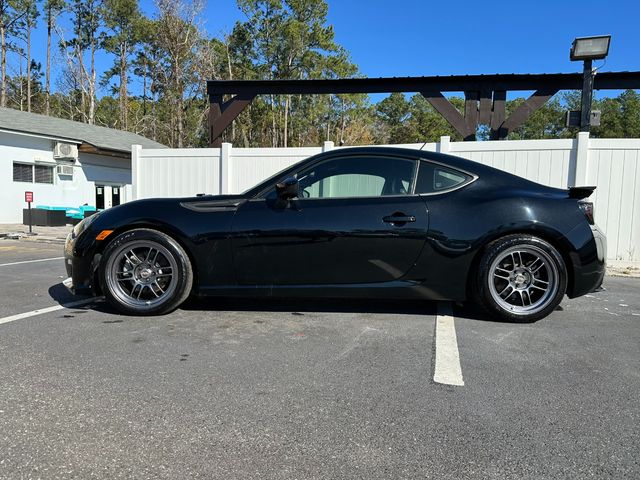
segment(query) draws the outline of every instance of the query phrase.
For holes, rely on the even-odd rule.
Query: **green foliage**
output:
[[[76,48],[82,51],[97,45],[99,41],[103,39],[104,35],[103,29],[104,27],[104,20],[100,6],[100,0],[72,0],[70,7],[73,17],[73,31],[75,36],[69,43],[70,48]]]
[[[128,129],[128,88],[130,64],[129,60],[145,34],[146,25],[141,17],[137,0],[105,0],[102,6],[104,23],[108,33],[103,37],[102,46],[107,52],[113,54],[116,58],[111,68],[104,73],[102,83],[105,84],[115,76],[119,77],[119,85],[117,91],[119,98],[119,128]],[[112,91],[116,91],[115,86]]]
[[[449,124],[428,102],[423,95],[413,95],[411,102],[411,119],[409,123],[412,131],[412,142],[435,142],[439,141],[441,136],[450,136],[452,140],[463,140],[460,136]],[[448,99],[458,110],[462,111],[464,107],[464,100],[459,97],[452,97]]]
[[[415,94],[408,101],[403,93],[394,93],[377,104],[376,112],[381,125],[380,136],[383,142],[392,144],[405,143],[436,142],[444,135],[450,136],[454,140],[461,140],[460,136],[448,123],[429,103],[423,95]],[[464,100],[458,97],[452,97],[448,100],[462,113],[464,106]]]
[[[335,43],[333,28],[327,25],[328,6],[324,0],[239,0],[238,5],[247,18],[246,22],[238,22],[224,44],[218,47],[224,50],[226,65],[217,69],[221,78],[282,79],[337,78],[353,76],[358,73],[356,66],[351,63],[345,50]],[[305,145],[331,139],[342,143],[349,134],[347,124],[362,113],[367,99],[363,95],[317,96],[283,96],[272,96],[262,99],[263,103],[242,115],[235,128],[225,134],[227,139],[241,144],[247,141],[247,121],[253,126],[257,120],[262,135],[259,144],[272,146]],[[258,112],[269,117],[260,121],[253,116]]]
[[[547,103],[531,115],[523,125],[508,134],[508,139],[533,139],[556,138],[563,138],[575,135],[565,127],[565,116],[566,108],[561,103],[560,98],[556,97],[551,98]],[[506,108],[507,116],[509,115],[524,102],[525,98],[519,98],[507,102]]]

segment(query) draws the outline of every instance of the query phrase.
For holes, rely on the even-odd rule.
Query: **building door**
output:
[[[122,204],[122,194],[123,196],[122,186],[100,185],[95,185],[96,193],[96,209],[103,209],[108,208]]]
[[[111,195],[112,193],[112,206],[117,206],[121,204],[120,195],[121,187],[117,186],[113,186],[111,190],[112,190]]]
[[[103,185],[96,185],[95,188],[95,205],[98,210],[101,210],[105,208],[105,186]]]

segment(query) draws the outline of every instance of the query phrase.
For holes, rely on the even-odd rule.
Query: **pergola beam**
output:
[[[565,73],[561,74],[506,74],[417,77],[363,78],[300,80],[216,80],[207,82],[207,94],[214,95],[250,93],[254,95],[269,94],[279,95],[284,94],[328,94],[418,92],[427,91],[455,92],[491,90],[520,91],[533,91],[545,88],[555,88],[559,90],[578,90],[582,88],[583,77],[581,73]],[[594,89],[640,89],[640,72],[605,72],[595,75]]]
[[[250,94],[242,93],[235,96],[223,103],[223,99],[222,95],[218,95],[210,96],[209,129],[210,147],[217,148],[221,146],[222,140],[221,136],[224,131],[251,102],[255,96]]]
[[[465,138],[473,134],[475,135],[475,130],[471,131],[468,129],[468,125],[465,119],[455,107],[450,103],[448,99],[444,97],[442,93],[438,91],[426,91],[421,93],[437,112],[464,138]]]
[[[479,124],[489,124],[492,131],[492,138],[505,138],[508,133],[519,126],[554,94],[561,90],[578,90],[582,88],[583,76],[578,73],[558,74],[506,74],[422,77],[364,78],[307,80],[219,80],[206,82],[210,102],[209,127],[210,146],[220,146],[222,133],[252,100],[258,95],[384,93],[405,92],[421,92],[429,102],[455,129],[466,140],[475,139],[475,133]],[[623,89],[640,89],[640,72],[605,72],[596,74],[594,81],[594,89],[618,90]],[[506,91],[536,91],[531,97],[505,121]],[[443,96],[442,92],[465,92],[465,112],[464,116]],[[223,103],[223,95],[235,95],[232,99]]]

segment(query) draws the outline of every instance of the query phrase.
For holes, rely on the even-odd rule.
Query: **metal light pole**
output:
[[[581,132],[589,132],[591,125],[591,111],[593,96],[594,73],[593,68],[593,60],[600,59],[604,59],[608,54],[611,37],[610,35],[600,35],[602,36],[584,37],[574,39],[570,52],[570,61],[583,61],[583,81],[581,102],[580,121],[579,126]]]
[[[580,132],[589,132],[591,124],[591,111],[593,95],[593,82],[594,76],[592,68],[592,60],[588,59],[584,61],[583,74],[583,81],[581,103]]]

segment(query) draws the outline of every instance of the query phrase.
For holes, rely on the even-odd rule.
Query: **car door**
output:
[[[297,173],[300,191],[299,198],[288,201],[277,199],[274,189],[244,203],[235,215],[233,229],[233,253],[238,283],[244,285],[309,285],[354,284],[387,282],[399,279],[413,266],[424,245],[428,228],[428,214],[426,206],[420,196],[413,194],[417,164],[416,160],[399,157],[358,154],[341,156],[319,161]]]

